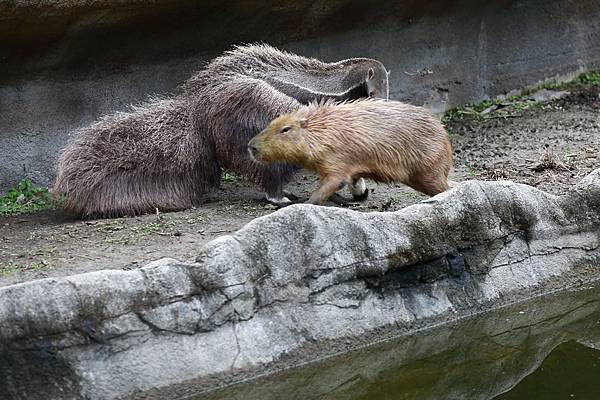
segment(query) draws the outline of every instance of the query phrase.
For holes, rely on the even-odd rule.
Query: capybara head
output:
[[[308,149],[308,145],[305,140],[307,124],[307,120],[296,117],[292,114],[283,114],[274,120],[248,143],[248,150],[252,158],[257,161],[267,163],[281,161],[302,165],[309,153]]]

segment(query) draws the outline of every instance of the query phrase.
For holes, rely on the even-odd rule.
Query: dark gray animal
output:
[[[252,162],[246,150],[247,142],[266,126],[269,121],[283,113],[292,112],[312,100],[328,99],[341,100],[368,97],[388,98],[388,75],[382,63],[372,59],[358,58],[329,63],[284,52],[267,45],[249,45],[236,47],[215,59],[183,85],[181,94],[171,99],[154,99],[127,112],[108,115],[97,122],[76,132],[73,140],[64,150],[59,160],[58,173],[53,192],[65,198],[64,208],[67,212],[84,217],[107,217],[139,214],[156,210],[167,211],[186,209],[201,202],[203,194],[220,183],[221,168],[229,169],[262,186],[271,202],[285,204],[290,201],[283,194],[283,186],[292,178],[295,168],[285,164],[265,166]],[[364,193],[364,182],[359,182],[352,192],[358,196]]]

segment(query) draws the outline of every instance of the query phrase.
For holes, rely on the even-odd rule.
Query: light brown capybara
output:
[[[341,103],[330,102],[309,104],[292,113],[284,114],[274,120],[247,145],[253,159],[263,163],[286,162],[315,172],[320,175],[320,186],[306,203],[322,204],[344,186],[362,177],[383,183],[401,182],[423,193],[433,196],[448,189],[452,183],[447,179],[453,166],[451,145],[447,133],[441,123],[426,109],[395,101],[365,99]]]

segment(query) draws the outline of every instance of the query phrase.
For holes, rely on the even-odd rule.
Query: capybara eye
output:
[[[288,132],[291,128],[290,126],[283,126],[285,127],[281,128],[280,133],[284,133]]]

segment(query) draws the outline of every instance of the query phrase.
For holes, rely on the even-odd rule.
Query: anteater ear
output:
[[[306,118],[303,118],[298,120],[300,127],[304,129],[307,128],[308,125],[307,120]]]
[[[373,68],[369,68],[367,78],[367,80],[371,80],[374,76],[374,72]]]

